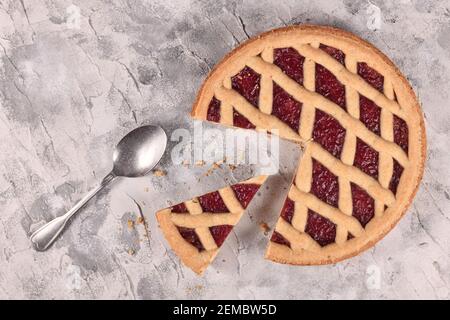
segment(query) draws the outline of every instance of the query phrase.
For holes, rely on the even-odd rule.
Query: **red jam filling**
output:
[[[233,125],[237,127],[248,129],[255,129],[256,127],[244,116],[237,111],[235,110],[233,110]]]
[[[188,210],[184,203],[180,203],[180,204],[175,205],[171,208],[171,212],[174,213],[188,213]]]
[[[405,121],[395,115],[394,116],[393,120],[394,136],[394,142],[398,145],[407,153],[408,153],[408,127]]]
[[[404,169],[394,158],[393,173],[389,186],[389,189],[395,194],[396,194],[399,182]]]
[[[383,92],[384,84],[384,79],[383,75],[382,75],[372,68],[367,65],[367,64],[363,62],[359,62],[357,65],[357,72],[359,76],[360,76],[373,87],[378,90],[378,91]]]
[[[345,86],[335,77],[336,76],[323,66],[319,64],[316,64],[315,69],[316,76],[315,81],[316,92],[322,95],[328,99],[335,103],[344,109],[346,109]],[[342,51],[332,47],[326,46],[321,44],[320,48],[342,64],[344,65],[345,55]]]
[[[280,48],[274,50],[274,64],[278,66],[284,73],[301,85],[303,85],[303,66],[305,58],[298,53],[295,49],[291,48]]]
[[[360,120],[364,123],[367,128],[376,134],[380,136],[380,124],[381,108],[376,105],[373,101],[361,95],[360,96]],[[362,77],[366,82],[379,91],[383,92],[384,81],[384,77],[379,73],[375,70],[371,68],[364,62],[357,63],[357,71],[358,75]]]
[[[372,148],[364,142],[357,137],[356,151],[354,161],[354,166],[355,166],[368,175],[374,178],[374,179],[378,179],[378,171],[379,157],[379,153]]]
[[[305,228],[305,232],[311,236],[315,241],[319,243],[322,247],[334,242],[336,237],[336,225],[328,219],[319,215],[315,212],[309,209],[308,214],[307,222]]]
[[[291,224],[293,216],[294,215],[295,205],[294,201],[288,198],[286,198],[286,199],[281,212],[281,217],[286,221]]]
[[[255,184],[238,184],[231,186],[231,187],[238,200],[244,209],[246,209],[248,205],[258,190],[260,186],[261,185]]]
[[[216,122],[220,122],[220,110],[221,102],[217,99],[214,96],[209,105],[207,113],[207,120],[209,121]]]
[[[250,102],[253,106],[258,107],[259,96],[260,90],[260,75],[250,68],[246,66],[246,67],[239,72],[239,73],[232,77],[232,88],[244,97]]]
[[[274,231],[270,240],[270,241],[283,245],[290,247],[290,242],[279,233],[275,231]]]
[[[335,59],[339,62],[344,65],[345,63],[345,56],[344,52],[340,50],[333,47],[322,44],[321,43],[319,48],[324,51]]]
[[[229,212],[229,211],[222,199],[219,193],[220,192],[215,191],[204,195],[199,197],[199,202],[202,208],[203,212],[218,213],[225,213]]]
[[[213,226],[209,228],[210,232],[216,243],[219,248],[223,243],[231,231],[233,227],[232,225],[219,225],[217,226]]]
[[[381,109],[372,101],[360,95],[360,119],[365,124],[368,129],[377,134],[380,135],[380,119]],[[384,85],[384,77],[365,63],[362,62],[357,64],[357,71],[360,76],[373,87],[383,93]],[[393,126],[394,142],[402,148],[408,154],[408,126],[404,120],[394,115],[393,118]],[[394,168],[392,177],[390,183],[389,188],[394,194],[396,193],[400,178],[403,172],[403,168],[394,158]],[[371,151],[373,163],[373,169],[375,162],[375,151]],[[365,172],[367,172],[361,168]]]
[[[352,215],[361,223],[364,228],[370,220],[374,217],[375,209],[375,205],[374,200],[365,190],[361,188],[357,185],[351,182],[351,190],[352,196],[353,210]]]
[[[198,236],[195,231],[195,229],[181,227],[177,227],[178,230],[180,234],[187,242],[191,244],[195,247],[200,251],[202,251],[205,249],[204,248]]]
[[[313,139],[334,156],[340,158],[344,143],[346,130],[342,127],[338,121],[331,116],[326,113],[322,111],[317,109],[315,113],[315,120],[313,130]]]
[[[360,96],[359,102],[360,104],[360,119],[363,124],[371,131],[380,136],[380,132],[381,108],[378,106],[371,100],[361,95]]]
[[[296,133],[299,130],[300,116],[302,104],[296,100],[284,90],[274,82],[273,85],[273,96],[272,115],[274,115],[282,121],[289,125]]]
[[[311,193],[321,200],[325,202],[334,207],[338,207],[339,191],[339,184],[338,179],[335,175],[319,162],[313,158],[313,179],[311,189]]]
[[[394,141],[399,146],[408,154],[408,135],[409,133],[407,124],[404,120],[394,115],[393,121]],[[389,189],[395,194],[396,194],[399,182],[404,169],[394,158],[393,174],[390,182]]]
[[[347,240],[350,240],[354,238],[354,236],[350,233],[348,233],[347,238]]]

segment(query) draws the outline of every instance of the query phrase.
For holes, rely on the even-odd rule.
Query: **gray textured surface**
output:
[[[0,204],[0,298],[117,298],[121,299],[196,298],[449,298],[450,278],[450,179],[448,170],[450,127],[449,94],[450,70],[450,5],[448,1],[280,1],[146,1],[106,0],[100,1],[0,0]],[[253,241],[240,241],[234,236],[224,245],[223,252],[203,277],[198,277],[180,265],[178,259],[168,250],[156,227],[150,203],[162,204],[169,195],[166,191],[174,188],[178,197],[196,192],[195,171],[182,167],[172,168],[168,157],[160,165],[169,172],[167,177],[149,177],[137,181],[120,183],[96,199],[75,219],[61,240],[48,253],[36,253],[31,248],[27,236],[41,223],[63,212],[109,170],[112,147],[125,132],[139,124],[159,123],[170,133],[174,128],[191,126],[188,114],[197,89],[210,68],[229,50],[248,37],[270,28],[301,22],[333,25],[352,31],[374,43],[395,61],[411,82],[421,100],[426,119],[429,148],[424,180],[411,208],[398,227],[374,248],[355,258],[333,266],[303,268],[276,265],[262,259],[266,238],[257,228],[251,232]],[[139,210],[132,198],[136,198],[148,219],[150,233],[147,240],[142,224],[128,229],[128,220],[139,217]],[[79,28],[73,19],[78,7],[81,14]],[[379,8],[381,20],[378,26],[376,16]]]

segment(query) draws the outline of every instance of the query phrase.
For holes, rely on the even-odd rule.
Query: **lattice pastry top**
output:
[[[267,257],[278,262],[296,264],[319,264],[335,262],[354,255],[371,246],[385,235],[398,222],[412,200],[423,173],[426,146],[424,122],[419,104],[408,82],[391,61],[372,45],[349,33],[335,28],[305,25],[282,28],[265,33],[244,43],[225,57],[210,74],[200,90],[192,112],[193,117],[232,126],[277,132],[281,137],[304,143],[306,147],[295,179],[268,248]]]
[[[245,181],[189,200],[158,212],[157,219],[162,230],[169,244],[185,265],[200,275],[217,255],[219,249],[234,226],[238,221],[260,187],[264,182],[267,176],[260,176]]]

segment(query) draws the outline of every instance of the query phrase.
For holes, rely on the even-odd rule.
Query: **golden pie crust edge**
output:
[[[159,211],[156,215],[160,228],[163,232],[165,238],[174,252],[186,266],[193,270],[193,271],[199,275],[203,274],[205,270],[218,253],[218,249],[211,251],[204,251],[200,252],[183,238],[178,231],[176,226],[171,220],[171,214],[170,209],[166,209]]]
[[[396,200],[392,207],[388,208],[384,214],[384,221],[377,224],[376,230],[372,230],[369,237],[363,236],[347,241],[344,248],[338,248],[336,244],[328,245],[319,255],[309,251],[305,254],[295,253],[287,247],[270,241],[266,253],[266,258],[279,263],[298,265],[318,265],[334,263],[355,256],[371,247],[385,236],[399,221],[405,214],[417,192],[424,170],[426,154],[426,141],[425,126],[421,108],[412,87],[393,62],[383,53],[370,43],[349,32],[329,26],[307,25],[296,25],[270,30],[246,41],[226,55],[212,70],[204,82],[198,94],[191,113],[192,117],[196,119],[205,120],[209,104],[217,87],[221,86],[224,78],[238,72],[244,57],[254,56],[260,53],[271,41],[275,41],[279,37],[291,38],[304,37],[318,37],[327,44],[333,43],[341,43],[357,51],[359,56],[362,55],[366,58],[361,60],[367,63],[376,70],[383,70],[382,74],[398,81],[395,85],[395,90],[397,97],[407,109],[410,121],[408,125],[409,133],[409,168],[404,170],[398,186]],[[335,48],[342,49],[339,45]]]

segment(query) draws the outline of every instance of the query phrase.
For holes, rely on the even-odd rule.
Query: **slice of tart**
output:
[[[200,275],[214,259],[223,243],[232,229],[238,222],[252,199],[265,180],[267,176],[259,176],[192,199],[157,212],[157,219],[166,239],[173,250],[179,256],[183,263]]]
[[[210,74],[200,90],[192,112],[193,117],[230,126],[276,132],[283,138],[304,143],[305,149],[294,181],[267,251],[267,258],[277,262],[303,265],[331,263],[353,256],[370,247],[390,231],[403,215],[414,197],[423,174],[426,148],[424,120],[418,101],[407,80],[387,57],[372,45],[350,33],[335,28],[305,25],[282,28],[267,32],[244,43],[225,57]]]

